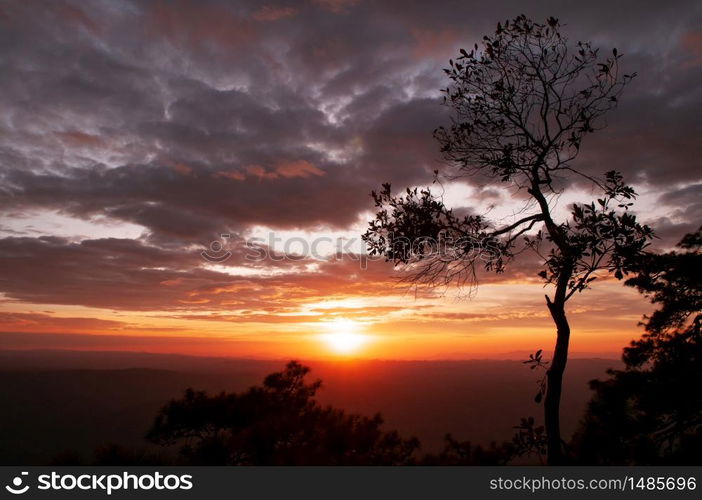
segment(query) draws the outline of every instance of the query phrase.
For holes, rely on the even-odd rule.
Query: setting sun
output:
[[[340,318],[326,323],[325,326],[329,333],[324,334],[320,337],[327,344],[331,350],[341,354],[348,354],[357,351],[361,346],[367,342],[368,337],[358,332],[360,326],[358,322],[344,318]]]

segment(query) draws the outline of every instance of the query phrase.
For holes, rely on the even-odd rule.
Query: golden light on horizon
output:
[[[358,332],[362,328],[358,322],[345,318],[339,318],[325,323],[325,327],[328,332],[320,336],[331,350],[339,354],[350,354],[359,350],[369,340],[368,336]]]

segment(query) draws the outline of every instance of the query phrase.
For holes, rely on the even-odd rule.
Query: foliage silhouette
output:
[[[684,238],[678,246],[686,252],[675,251],[663,254],[649,254],[641,261],[637,275],[626,282],[651,298],[660,307],[644,322],[646,333],[624,350],[625,370],[610,370],[608,380],[590,382],[595,394],[590,403],[580,430],[574,440],[579,462],[593,464],[686,464],[702,464],[699,450],[702,445],[702,392],[698,390],[702,383],[702,232],[698,231]]]
[[[415,438],[403,439],[395,431],[387,432],[380,430],[384,420],[378,414],[370,418],[345,412],[331,407],[323,407],[313,398],[322,382],[305,383],[305,377],[310,369],[292,360],[282,372],[274,373],[266,377],[262,386],[256,386],[243,393],[223,393],[212,396],[189,388],[182,399],[172,401],[162,408],[147,436],[149,440],[162,445],[177,445],[182,460],[186,463],[198,465],[399,465],[412,463],[420,442]]]
[[[483,38],[482,47],[459,51],[461,55],[445,70],[452,84],[444,90],[444,102],[453,110],[452,125],[434,130],[450,170],[449,178],[473,177],[479,182],[501,183],[515,191],[525,191],[528,196],[520,218],[511,224],[499,227],[481,215],[455,213],[428,189],[407,189],[402,195],[394,195],[389,182],[372,195],[378,211],[363,237],[372,255],[381,255],[407,271],[407,279],[416,285],[477,285],[477,268],[500,272],[524,247],[536,251],[544,264],[539,276],[555,288],[552,296],[546,295],[546,304],[556,327],[556,343],[547,373],[544,409],[549,464],[564,462],[559,413],[563,374],[567,364],[570,329],[565,310],[566,302],[577,293],[587,289],[600,273],[610,273],[620,279],[631,270],[652,236],[652,231],[627,211],[637,194],[612,170],[599,179],[578,170],[574,163],[585,136],[605,126],[604,116],[616,106],[620,94],[633,76],[619,73],[620,55],[615,48],[606,58],[588,43],[579,42],[572,48],[561,33],[559,21],[551,16],[543,25],[521,16],[498,26],[494,34]],[[572,182],[585,181],[601,193],[593,203],[573,204],[569,219],[558,221],[553,208],[559,194]]]
[[[543,458],[547,453],[547,441],[544,427],[536,425],[535,419],[531,416],[526,418],[521,418],[520,424],[514,427],[517,431],[513,437],[511,448],[512,453],[512,457],[530,457],[535,456],[542,464]]]

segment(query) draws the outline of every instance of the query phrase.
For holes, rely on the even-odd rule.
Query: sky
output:
[[[604,130],[585,139],[576,167],[591,174],[617,168],[641,195],[633,210],[657,231],[656,247],[667,249],[702,221],[702,119],[702,5],[698,2],[521,2],[317,0],[303,1],[24,1],[0,4],[0,349],[125,350],[266,358],[346,356],[399,359],[518,357],[540,348],[550,352],[554,337],[535,256],[521,255],[502,276],[484,274],[476,294],[457,289],[411,290],[388,262],[363,260],[360,238],[374,212],[370,192],[386,181],[397,187],[431,185],[434,170],[443,166],[432,130],[449,121],[449,110],[440,104],[440,92],[448,83],[442,70],[461,47],[471,47],[500,22],[522,13],[537,20],[557,16],[571,42],[588,39],[604,51],[618,48],[625,71],[638,72]],[[574,355],[616,357],[629,340],[641,334],[637,323],[653,306],[615,280],[604,280],[569,303]],[[444,183],[443,199],[454,208],[488,213],[495,221],[508,223],[520,206],[518,193],[469,178]],[[593,199],[587,186],[573,186],[558,201],[558,212],[565,215],[568,203]]]

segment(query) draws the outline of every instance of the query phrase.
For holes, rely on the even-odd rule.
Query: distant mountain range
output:
[[[212,391],[237,391],[259,383],[266,374],[281,369],[287,360],[264,360],[192,357],[179,355],[117,352],[42,351],[0,351],[0,402],[0,464],[44,464],[63,452],[74,451],[89,458],[97,446],[109,442],[129,447],[147,447],[143,437],[159,407],[188,387]],[[384,416],[387,429],[394,428],[407,436],[414,435],[421,439],[423,451],[434,451],[441,446],[444,435],[449,432],[459,439],[482,443],[510,439],[520,417],[533,415],[540,421],[542,408],[533,401],[538,375],[517,360],[420,361],[349,360],[345,361],[310,361],[312,378],[322,378],[323,386],[318,399],[323,403],[368,415],[379,412]],[[588,381],[605,375],[605,369],[620,366],[620,361],[607,359],[573,359],[569,363],[565,384],[562,417],[565,437],[573,432],[590,396]]]

